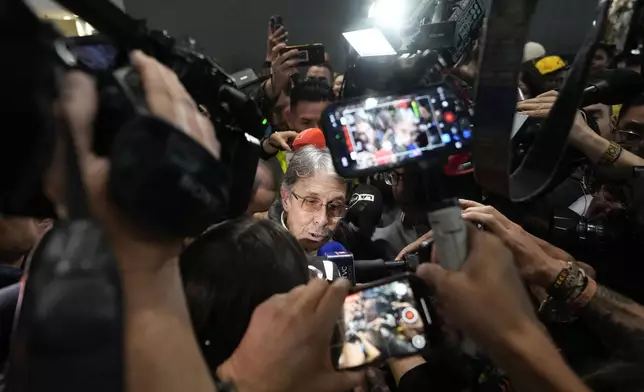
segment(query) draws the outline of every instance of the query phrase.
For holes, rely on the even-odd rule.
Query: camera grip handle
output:
[[[462,212],[459,203],[457,199],[450,199],[438,204],[429,212],[428,216],[433,232],[434,245],[436,248],[438,261],[441,266],[450,270],[459,270],[467,258],[467,227],[465,222],[462,217]]]
[[[438,263],[444,268],[450,270],[459,270],[463,265],[468,255],[468,249],[467,226],[462,217],[462,212],[458,199],[449,199],[432,207],[428,215],[433,231],[434,246],[436,247]],[[466,354],[472,357],[476,357],[478,352],[477,345],[468,336],[464,336],[461,343],[461,350]]]

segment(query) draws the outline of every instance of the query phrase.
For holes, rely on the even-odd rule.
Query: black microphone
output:
[[[352,195],[349,202],[349,208],[346,215],[346,220],[351,223],[359,229],[363,230],[371,235],[373,230],[376,228],[381,219],[384,206],[382,194],[377,187],[370,185],[362,184],[357,186]]]
[[[644,91],[644,77],[635,71],[627,69],[615,69],[603,72],[599,80],[593,83],[584,90],[581,107],[600,103],[608,105],[614,105],[621,104],[630,100]]]
[[[356,281],[358,283],[366,283],[387,277],[393,274],[414,271],[418,265],[418,259],[416,255],[406,255],[405,260],[385,260],[381,259],[367,260],[354,260],[354,265]]]

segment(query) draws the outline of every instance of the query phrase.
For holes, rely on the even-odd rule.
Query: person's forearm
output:
[[[581,319],[586,321],[588,325],[616,355],[627,359],[644,360],[644,307],[628,298],[599,285],[597,292],[580,314]]]
[[[198,392],[212,392],[216,390],[207,367],[201,355],[193,330],[179,273],[178,260],[167,262],[156,271],[132,272],[123,273],[123,286],[125,298],[125,346],[127,391],[179,392],[189,391]],[[135,264],[138,260],[129,260]]]
[[[265,81],[263,85],[264,93],[265,95],[272,100],[276,100],[277,97],[274,90],[272,78],[270,78]]]
[[[594,132],[586,126],[584,129],[572,130],[569,139],[570,145],[582,152],[594,163],[598,163],[600,159],[609,146],[610,142]],[[616,167],[621,167],[644,166],[644,160],[628,151],[623,150],[617,161],[611,166]]]
[[[515,389],[524,392],[590,392],[589,388],[584,385],[580,378],[575,375],[565,362],[547,335],[535,325],[529,325],[523,331],[517,334],[508,333],[500,337],[501,341],[486,345],[494,363],[507,372]]]
[[[586,306],[579,314],[581,320],[585,322],[612,351],[623,357],[638,360],[644,360],[644,307],[630,299],[602,286],[598,285],[596,293]],[[565,265],[563,261],[558,264],[544,264],[535,274],[530,283],[538,286],[545,290],[554,282],[561,270]]]

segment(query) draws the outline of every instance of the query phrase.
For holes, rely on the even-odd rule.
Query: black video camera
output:
[[[59,2],[98,29],[103,35],[89,38],[66,39],[35,17],[21,1],[13,0],[4,10],[7,45],[15,48],[19,58],[27,64],[4,64],[13,68],[4,74],[15,80],[7,80],[5,94],[11,95],[8,118],[25,128],[29,136],[10,146],[12,154],[3,155],[2,170],[19,165],[14,173],[2,173],[4,186],[0,194],[0,213],[34,216],[53,216],[53,210],[42,189],[42,179],[51,159],[56,137],[54,127],[57,122],[51,109],[59,95],[58,84],[59,75],[67,68],[81,68],[97,77],[101,105],[95,123],[94,148],[97,153],[109,156],[112,163],[109,184],[110,197],[135,222],[155,234],[176,237],[196,236],[210,225],[244,213],[250,199],[259,152],[258,140],[264,135],[266,127],[263,116],[251,98],[238,90],[230,76],[210,58],[177,41],[164,32],[149,31],[143,22],[132,19],[108,1],[67,0]],[[222,146],[222,157],[217,160],[196,142],[178,130],[149,114],[139,76],[128,65],[129,52],[135,49],[142,50],[173,70],[192,97],[210,117]],[[108,61],[98,62],[87,54],[98,49]],[[182,208],[168,212],[160,198]],[[11,144],[2,142],[4,148]]]

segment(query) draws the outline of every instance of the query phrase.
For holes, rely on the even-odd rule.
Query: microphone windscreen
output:
[[[384,207],[382,195],[378,188],[372,185],[360,184],[354,191],[349,203],[346,219],[359,228],[363,229],[377,226],[381,219]]]
[[[323,133],[320,129],[316,128],[311,128],[300,132],[293,142],[293,147],[295,151],[303,147],[308,145],[312,145],[320,149],[327,147],[326,146],[326,141]]]
[[[346,248],[339,243],[335,241],[330,241],[324,245],[318,250],[317,255],[320,256],[335,255],[337,251],[338,252],[345,252]]]

